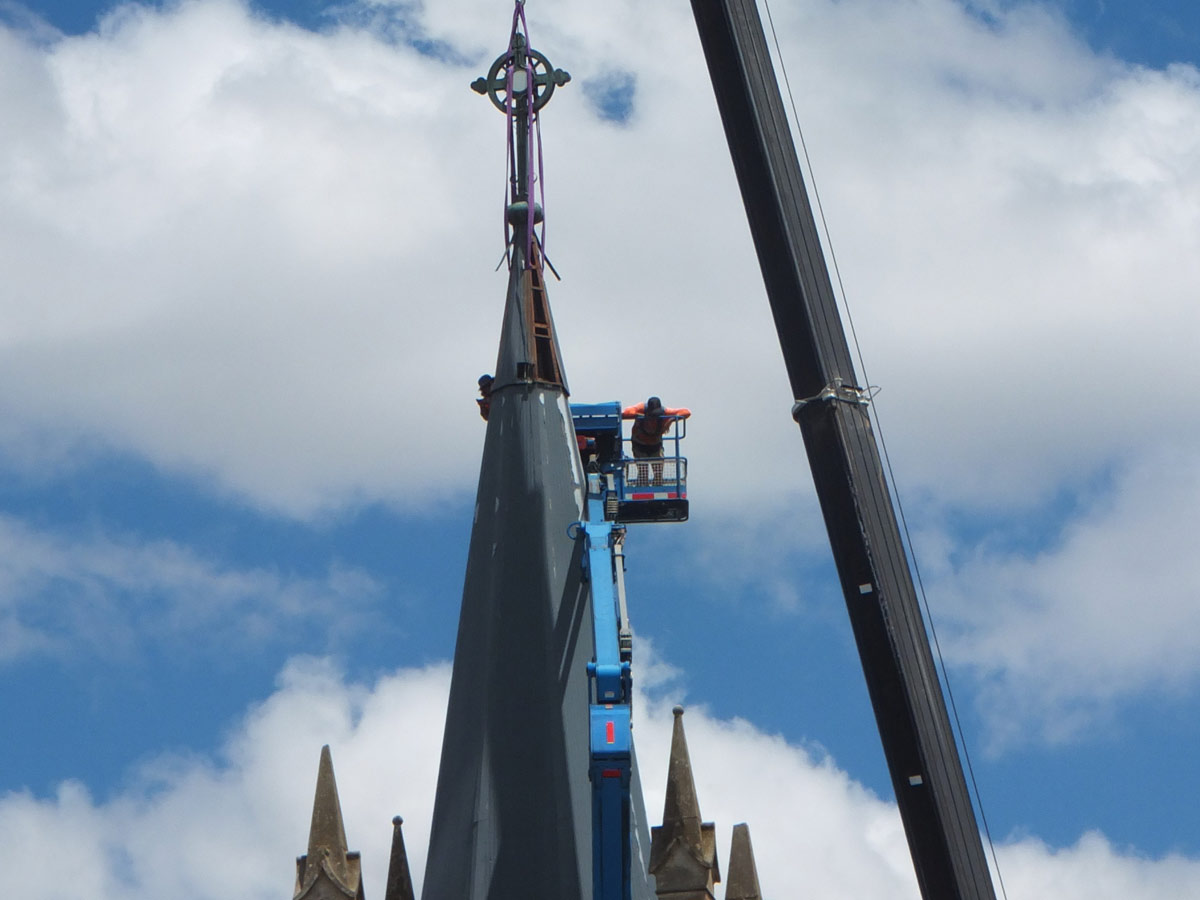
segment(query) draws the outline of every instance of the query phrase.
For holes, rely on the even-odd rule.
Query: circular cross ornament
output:
[[[477,78],[470,86],[478,93],[487,96],[499,111],[506,112],[510,101],[508,70],[512,67],[512,95],[517,96],[529,90],[528,75],[525,64],[527,58],[532,74],[532,89],[530,107],[532,111],[540,110],[549,100],[555,88],[569,83],[571,76],[566,71],[554,68],[547,58],[537,50],[525,49],[522,41],[518,40],[518,45],[496,59],[490,68],[486,77]]]

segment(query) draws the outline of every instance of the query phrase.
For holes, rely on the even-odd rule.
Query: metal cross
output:
[[[549,100],[556,86],[566,85],[571,79],[570,73],[554,68],[546,57],[538,51],[526,48],[524,35],[518,33],[514,36],[513,45],[509,51],[497,58],[490,68],[486,77],[481,77],[472,82],[471,88],[478,93],[489,97],[498,110],[507,112],[509,73],[510,66],[514,71],[513,78],[520,78],[525,69],[527,56],[531,66],[533,86],[531,111],[540,110]],[[524,88],[514,88],[514,94],[523,92]]]

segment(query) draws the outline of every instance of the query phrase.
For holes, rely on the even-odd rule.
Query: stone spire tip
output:
[[[653,829],[649,865],[649,870],[655,876],[657,893],[660,898],[678,898],[682,900],[710,900],[714,883],[720,882],[714,824],[702,822],[683,722],[683,706],[675,706],[672,739],[662,825]]]
[[[358,854],[349,852],[332,761],[330,746],[324,745],[321,752],[311,820],[307,854],[297,860],[297,876],[294,900],[316,900],[320,898],[344,897],[348,900],[362,900],[361,865]]]
[[[339,798],[329,745],[324,745],[321,751],[310,830],[308,852],[311,857],[324,850],[333,858],[344,857],[348,850]]]
[[[748,824],[742,823],[734,826],[728,868],[728,877],[726,889],[725,900],[762,900]]]
[[[394,828],[391,853],[384,900],[414,900],[414,890],[401,827],[404,819],[397,815],[392,820]]]

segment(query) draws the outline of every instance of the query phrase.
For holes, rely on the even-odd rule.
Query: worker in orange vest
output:
[[[635,420],[631,431],[631,441],[634,458],[663,458],[663,436],[677,419],[687,419],[691,414],[687,408],[665,408],[658,397],[652,396],[644,403],[639,403],[622,410],[622,418]]]

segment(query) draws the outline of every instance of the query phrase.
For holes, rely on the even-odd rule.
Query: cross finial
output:
[[[508,108],[510,84],[514,97],[529,89],[523,81],[526,77],[526,65],[531,70],[533,85],[531,111],[540,110],[549,100],[555,88],[569,83],[572,77],[565,70],[554,68],[547,58],[538,51],[527,47],[524,34],[515,31],[509,50],[496,59],[486,75],[475,80],[471,86],[477,93],[488,96],[499,111],[506,112]]]

